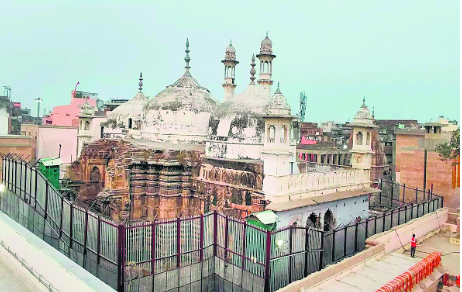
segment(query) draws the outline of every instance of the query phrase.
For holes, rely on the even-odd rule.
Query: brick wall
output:
[[[6,154],[9,153],[15,154],[21,156],[25,159],[27,158],[27,160],[34,159],[34,147],[33,141],[30,137],[20,136],[15,136],[4,136],[0,137],[0,153]],[[0,162],[0,175],[2,171],[2,165]]]
[[[414,135],[396,134],[396,160],[395,169],[398,174],[400,184],[403,183],[410,187],[423,189],[424,185],[424,151],[423,144],[420,140],[424,139],[424,135]],[[456,207],[454,204],[459,205],[459,196],[460,188],[452,188],[453,167],[450,162],[441,161],[437,152],[428,148],[427,155],[427,190],[433,185],[433,191],[437,194],[443,195],[445,199],[445,206]]]

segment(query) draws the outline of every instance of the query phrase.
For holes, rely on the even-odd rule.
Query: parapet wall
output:
[[[385,244],[385,252],[389,253],[399,249],[405,246],[408,250],[410,242],[413,233],[419,242],[430,236],[436,231],[442,228],[448,219],[448,208],[443,208],[425,215],[419,218],[412,220],[407,223],[397,226],[385,232],[372,236],[366,240],[366,245],[377,245],[383,243]]]
[[[327,194],[323,191],[329,191],[334,192],[341,188],[354,187],[369,186],[370,182],[370,170],[350,169],[342,169],[326,173],[309,173],[293,175],[279,176],[265,176],[263,183],[263,190],[268,199],[278,197],[288,197],[292,195],[299,195],[311,192],[320,192],[320,194]]]

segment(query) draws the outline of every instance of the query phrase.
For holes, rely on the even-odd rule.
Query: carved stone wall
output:
[[[204,197],[204,212],[216,210],[234,217],[240,218],[252,212],[262,211],[265,204],[265,200],[262,192],[263,180],[263,163],[258,161],[248,162],[212,159],[204,159],[200,167],[199,175],[193,181],[194,189],[198,197]]]

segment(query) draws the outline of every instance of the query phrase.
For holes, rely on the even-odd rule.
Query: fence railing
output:
[[[5,155],[2,160],[2,181],[8,190],[0,194],[0,210],[4,212],[97,277],[118,291],[178,291],[186,289],[202,291],[232,291],[232,287],[240,287],[240,291],[275,291],[312,273],[364,249],[366,238],[443,207],[443,199],[433,194],[425,201],[400,205],[374,217],[364,218],[360,221],[328,231],[302,227],[291,226],[272,232],[263,230],[239,220],[215,212],[198,216],[132,224],[118,224],[70,202],[46,180],[40,172],[26,162]],[[382,196],[386,198],[385,187]]]

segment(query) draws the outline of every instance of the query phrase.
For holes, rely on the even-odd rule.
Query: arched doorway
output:
[[[332,211],[329,209],[325,212],[324,217],[324,231],[329,231],[336,227],[334,225],[333,215]]]
[[[131,129],[132,129],[132,118],[129,118],[128,121],[128,128]]]
[[[91,171],[90,174],[90,182],[99,182],[100,180],[100,172],[98,167],[94,166]]]
[[[306,225],[307,227],[316,228],[318,227],[319,219],[314,212],[310,214],[310,215],[307,219]]]

